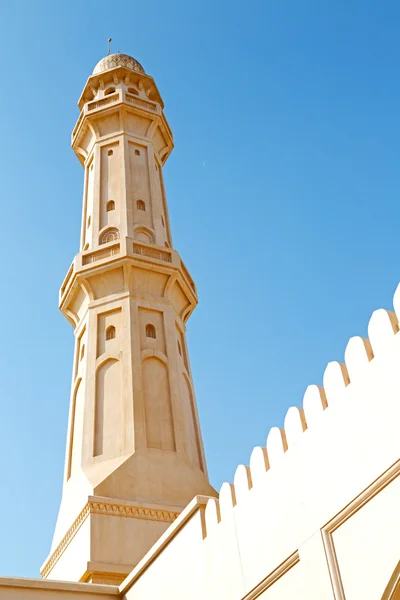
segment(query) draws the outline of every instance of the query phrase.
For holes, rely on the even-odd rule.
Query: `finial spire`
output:
[[[110,54],[111,50],[110,43],[111,45],[112,39],[113,38],[109,38],[108,41],[108,55]]]

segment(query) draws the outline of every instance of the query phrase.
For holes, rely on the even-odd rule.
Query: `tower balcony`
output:
[[[146,119],[155,124],[149,131],[149,139],[157,137],[158,142],[155,146],[155,150],[159,153],[160,160],[163,165],[173,148],[173,135],[163,112],[163,102],[152,78],[146,75],[129,72],[121,66],[100,75],[96,75],[89,78],[78,104],[81,112],[73,130],[70,143],[83,166],[90,153],[94,143],[106,135],[122,133],[135,135],[139,132],[130,130],[127,115],[133,114]],[[101,121],[114,113],[118,114],[117,125],[112,132],[106,127],[102,126]],[[160,147],[159,142],[161,138],[163,142]]]
[[[122,276],[121,284],[118,289],[118,293],[135,294],[130,285],[129,267],[137,267],[145,271],[157,272],[166,276],[166,283],[162,294],[166,299],[174,286],[179,286],[179,295],[182,299],[179,303],[177,314],[185,323],[197,304],[197,290],[194,282],[179,255],[175,250],[126,238],[122,238],[102,245],[97,249],[84,251],[76,255],[61,286],[59,293],[59,308],[75,328],[79,322],[79,311],[73,308],[77,297],[82,290],[88,302],[99,299],[99,295],[93,288],[90,281],[101,276],[107,279],[107,273],[120,269]],[[110,288],[110,293],[116,292],[115,288]]]

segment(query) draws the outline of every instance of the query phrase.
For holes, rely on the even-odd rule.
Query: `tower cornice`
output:
[[[82,110],[85,103],[90,102],[94,99],[98,90],[102,90],[123,80],[126,86],[133,85],[137,86],[139,90],[143,92],[143,96],[159,103],[162,109],[164,106],[164,102],[153,78],[147,74],[136,72],[122,66],[119,66],[112,69],[96,74],[90,76],[87,81],[78,102],[78,107]]]
[[[71,144],[80,162],[84,165],[92,149],[95,142],[105,139],[109,136],[122,135],[130,135],[136,138],[141,137],[145,142],[152,141],[157,155],[161,164],[165,163],[173,149],[174,145],[172,132],[160,104],[154,101],[137,96],[122,89],[116,89],[113,93],[100,99],[85,103],[72,133]],[[140,137],[136,131],[131,131],[127,122],[127,117],[130,113],[148,121],[148,125]],[[118,127],[110,132],[103,131],[98,125],[105,117],[114,113],[118,114]],[[162,134],[157,136],[157,143],[155,137],[158,131]]]
[[[82,289],[86,297],[87,307],[95,300],[95,295],[92,290],[90,280],[109,271],[126,266],[127,270],[123,277],[123,285],[120,294],[141,295],[141,291],[137,289],[133,291],[132,283],[129,275],[131,267],[162,273],[168,276],[168,280],[164,288],[163,296],[167,302],[175,283],[182,291],[187,301],[182,302],[178,316],[184,324],[192,313],[198,302],[196,287],[186,267],[177,252],[171,249],[160,249],[157,245],[139,243],[128,238],[124,240],[106,244],[94,251],[88,251],[77,254],[61,286],[59,294],[59,308],[74,327],[78,326],[80,318],[73,308],[78,292]]]

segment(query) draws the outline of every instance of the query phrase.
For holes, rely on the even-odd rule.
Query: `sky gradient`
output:
[[[400,4],[394,0],[247,0],[160,1],[134,2],[19,0],[0,2],[0,38],[2,42],[2,92],[0,96],[2,244],[0,311],[2,318],[0,421],[0,575],[38,576],[39,569],[48,554],[61,494],[73,351],[73,330],[58,310],[58,289],[79,246],[83,170],[70,147],[70,134],[78,117],[77,100],[95,64],[107,53],[107,37],[113,37],[112,49],[133,55],[155,79],[165,103],[165,112],[174,134],[175,148],[164,170],[173,241],[197,284],[200,304],[188,323],[188,343],[211,483],[218,489],[224,480],[232,481],[237,464],[247,463],[253,446],[264,444],[269,428],[281,425],[290,405],[300,405],[307,385],[321,382],[326,363],[342,359],[350,336],[367,334],[368,319],[375,308],[392,308],[392,296],[400,278],[399,250]]]

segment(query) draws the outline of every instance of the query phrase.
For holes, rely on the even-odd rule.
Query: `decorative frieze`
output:
[[[154,104],[141,99],[134,96],[126,93],[125,96],[125,100],[129,103],[145,109],[157,112],[157,105]]]
[[[133,245],[133,250],[134,254],[136,254],[147,257],[171,263],[172,261],[170,253],[155,249],[146,247],[135,243]]]
[[[72,137],[73,138],[74,138],[82,122],[84,116],[83,112],[81,112],[76,124],[73,130]]]
[[[93,252],[88,254],[84,254],[82,257],[82,265],[87,265],[119,253],[120,248],[119,243],[113,246],[105,249],[98,250],[97,252]]]
[[[120,94],[116,93],[100,100],[88,104],[88,111],[91,111],[100,108],[102,108],[107,105],[117,102],[119,99],[119,95]]]
[[[89,515],[100,515],[139,519],[167,523],[172,523],[181,513],[137,506],[93,501],[89,501],[85,506],[65,535],[55,550],[41,569],[41,576],[46,579],[69,544],[86,520]]]

